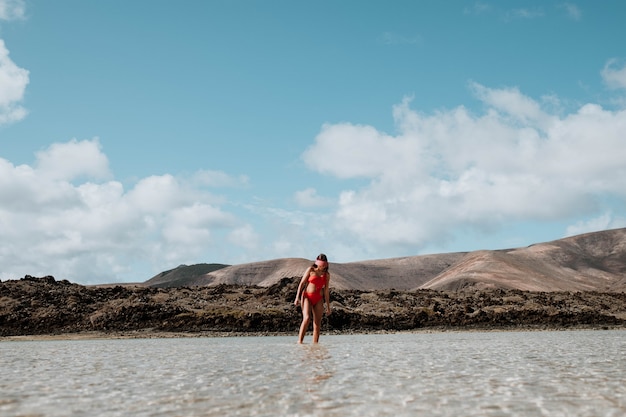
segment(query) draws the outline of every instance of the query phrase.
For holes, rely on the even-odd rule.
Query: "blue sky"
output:
[[[522,246],[581,233],[626,226],[626,24],[626,3],[619,1],[592,2],[496,1],[168,1],[0,0],[0,279],[47,275],[84,284],[142,281],[181,264],[218,263],[236,264],[287,257],[313,258],[322,251],[336,262]]]

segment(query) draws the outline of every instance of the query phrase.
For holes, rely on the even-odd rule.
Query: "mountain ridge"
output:
[[[391,289],[400,290],[416,290],[423,289],[459,291],[469,289],[514,289],[528,291],[575,291],[626,292],[626,228],[621,228],[583,234],[519,248],[421,255],[343,263],[330,262],[331,286],[338,289],[367,291]],[[145,282],[146,286],[169,286],[213,286],[221,284],[269,287],[284,278],[299,278],[313,261],[301,258],[282,258],[272,260],[225,266],[221,264],[202,264],[222,266],[213,270],[181,278],[175,269],[160,274]]]

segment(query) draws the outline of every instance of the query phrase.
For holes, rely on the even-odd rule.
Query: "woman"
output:
[[[301,303],[303,318],[299,332],[299,339],[298,343],[302,343],[310,322],[311,310],[313,315],[313,343],[318,343],[320,334],[321,323],[324,310],[324,301],[326,304],[326,315],[331,313],[329,301],[329,290],[330,274],[328,271],[328,261],[325,254],[319,254],[313,265],[307,268],[299,284],[294,303],[296,306]]]

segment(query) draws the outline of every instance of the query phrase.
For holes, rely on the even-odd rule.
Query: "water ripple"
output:
[[[621,416],[626,414],[626,388],[622,382],[626,371],[626,331],[565,331],[555,332],[451,333],[338,336],[323,335],[319,345],[297,345],[295,337],[271,337],[0,342],[0,416],[42,415],[47,416],[390,416]]]

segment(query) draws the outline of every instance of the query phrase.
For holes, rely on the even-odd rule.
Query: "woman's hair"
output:
[[[329,268],[327,256],[326,255],[322,253],[323,254],[318,255],[315,262],[313,263],[312,267],[317,267],[318,263],[318,261],[324,262],[326,263],[325,267],[327,272]]]

